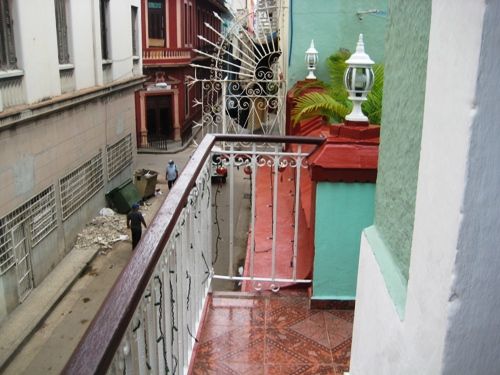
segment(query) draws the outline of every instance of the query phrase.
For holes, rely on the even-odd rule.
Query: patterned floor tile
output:
[[[288,294],[280,292],[280,296],[267,293],[259,294],[258,298],[216,297],[211,301],[200,338],[200,342],[196,345],[191,375],[210,375],[214,374],[229,375],[247,374],[258,375],[306,375],[341,374],[349,369],[352,332],[353,310],[310,310],[307,296],[303,291]]]
[[[319,344],[316,342],[291,330],[270,328],[266,330],[266,363],[289,363],[285,361],[274,361],[271,350],[272,346],[282,348],[288,353],[290,353],[305,360],[301,363],[322,364],[332,364],[332,357],[329,348]]]
[[[328,336],[326,329],[325,319],[322,312],[319,312],[312,315],[297,323],[290,326],[289,329],[290,329],[310,339],[315,341],[319,344],[325,347],[330,347]]]

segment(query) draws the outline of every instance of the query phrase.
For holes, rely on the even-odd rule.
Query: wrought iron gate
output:
[[[208,24],[204,25],[219,36],[219,43],[213,43],[199,35],[199,37],[213,52],[195,50],[198,54],[210,58],[210,65],[191,64],[195,69],[195,77],[188,77],[187,82],[190,87],[200,85],[201,96],[195,101],[195,105],[202,107],[202,120],[195,126],[202,126],[204,133],[284,135],[284,131],[286,83],[284,75],[284,62],[280,26],[283,22],[283,7],[280,0],[259,0],[254,12],[242,12],[237,15],[233,13],[234,20],[224,35]],[[224,22],[220,16],[215,14],[220,21]]]

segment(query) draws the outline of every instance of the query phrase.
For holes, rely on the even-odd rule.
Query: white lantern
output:
[[[363,34],[360,34],[356,49],[356,51],[346,62],[348,66],[344,75],[344,84],[349,94],[349,98],[353,103],[353,107],[352,112],[344,118],[349,121],[358,122],[368,122],[368,118],[363,113],[361,109],[362,102],[365,101],[368,94],[373,86],[374,80],[374,73],[372,67],[374,63],[364,51]]]
[[[306,50],[305,57],[305,61],[307,65],[307,69],[309,70],[308,76],[305,78],[313,80],[316,79],[316,75],[315,77],[314,72],[316,70],[317,62],[318,64],[319,55],[318,51],[315,49],[313,40],[311,40],[311,42],[310,47]]]

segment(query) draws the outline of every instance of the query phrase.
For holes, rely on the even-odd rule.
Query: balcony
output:
[[[190,64],[195,55],[191,48],[178,48],[174,49],[166,48],[143,48],[143,65],[163,65],[161,66],[170,65],[185,65]]]
[[[118,373],[123,374],[218,373],[279,373],[340,373],[348,368],[353,311],[343,310],[310,310],[306,286],[310,286],[311,278],[300,270],[300,224],[299,215],[301,178],[307,166],[307,156],[325,139],[308,137],[217,135],[209,134],[203,139],[168,196],[65,368],[64,373],[71,374]],[[252,286],[253,292],[212,292],[216,282],[229,284],[231,289],[241,283]],[[261,194],[261,180],[266,180],[271,213],[262,214],[257,203]],[[228,168],[227,185],[212,184],[213,167]],[[241,207],[243,199],[249,199],[248,231],[241,230]],[[293,230],[284,232],[279,229],[282,214],[290,217]],[[270,226],[263,232],[259,228],[259,221],[264,219]],[[260,243],[265,236],[270,249],[260,250]],[[293,205],[282,205],[282,197],[286,195]],[[259,261],[264,252],[267,257],[263,267]],[[285,257],[281,252],[284,243],[288,244]],[[238,273],[239,264],[246,264],[243,271]],[[247,238],[240,238],[241,233],[248,233]],[[285,270],[279,265],[284,263],[289,265]],[[237,260],[244,253],[243,263]],[[279,189],[287,189],[285,195]]]

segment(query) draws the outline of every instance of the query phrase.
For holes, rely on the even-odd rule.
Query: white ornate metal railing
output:
[[[309,145],[309,150],[322,142],[321,138],[223,135],[207,135],[192,156],[138,245],[130,261],[125,268],[64,369],[65,374],[119,373],[124,374],[182,374],[187,372],[206,297],[213,279],[251,282],[256,290],[262,287],[261,283],[268,282],[272,289],[277,290],[282,282],[310,282],[297,277],[298,198],[300,194],[300,175],[307,164],[306,159],[308,153],[303,151],[302,145]],[[259,238],[254,237],[256,189],[258,170],[271,171],[273,193],[272,266],[268,275],[256,274],[253,270],[254,245]],[[295,188],[294,201],[295,243],[293,247],[293,266],[288,276],[280,275],[276,270],[277,211],[279,206],[277,187],[282,172],[287,169],[293,170]],[[242,276],[235,273],[235,205],[245,190],[234,189],[238,179],[240,185],[250,184],[251,193],[250,248],[249,272]],[[217,191],[221,186],[210,183],[216,166],[227,168],[229,184],[224,185],[229,201],[223,204],[228,207],[227,215],[217,209]],[[224,247],[216,249],[220,233],[215,223],[220,216],[229,226]],[[223,251],[228,259],[227,273],[218,273],[216,260]],[[218,140],[219,148],[212,149]],[[296,147],[283,147],[294,143]]]

